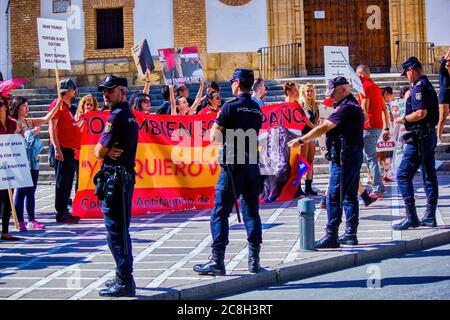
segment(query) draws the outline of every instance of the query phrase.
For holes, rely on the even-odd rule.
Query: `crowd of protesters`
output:
[[[44,147],[39,137],[42,125],[48,123],[51,143],[49,161],[54,167],[56,176],[55,197],[56,221],[60,223],[78,223],[79,217],[73,216],[70,211],[72,188],[76,179],[75,190],[77,189],[77,176],[83,118],[89,112],[109,109],[107,100],[101,106],[93,95],[89,94],[81,98],[76,109],[72,105],[78,93],[76,85],[71,79],[61,80],[61,97],[54,100],[49,106],[47,115],[40,118],[29,118],[29,108],[27,99],[20,97],[11,98],[10,94],[0,95],[0,134],[21,134],[25,140],[33,186],[15,190],[14,200],[18,221],[18,231],[24,232],[30,229],[41,230],[46,227],[36,219],[35,208],[35,195],[39,174],[39,156]],[[380,138],[389,140],[394,124],[393,100],[398,105],[403,104],[409,93],[410,87],[402,87],[397,98],[392,86],[381,88],[372,80],[369,66],[361,65],[355,70],[362,82],[365,94],[359,94],[359,102],[364,112],[365,119],[364,142],[364,160],[369,170],[368,179],[371,184],[370,192],[360,183],[358,192],[367,207],[382,196],[386,189],[384,183],[394,182],[391,174],[394,152],[377,152],[377,144]],[[224,102],[219,85],[213,81],[205,83],[201,81],[195,99],[191,98],[188,86],[184,84],[175,86],[162,86],[161,95],[164,100],[161,106],[154,108],[156,114],[177,116],[218,114]],[[294,81],[287,81],[283,86],[286,102],[294,103],[305,116],[306,124],[302,133],[306,134],[322,122],[323,118],[319,111],[321,103],[318,98],[315,85],[311,83],[300,84]],[[442,60],[439,75],[441,91],[440,100],[440,121],[438,127],[438,139],[442,143],[444,125],[449,113],[450,87],[450,50]],[[301,145],[300,153],[313,169],[306,175],[304,191],[300,181],[295,197],[317,196],[318,192],[313,188],[314,164],[318,142],[314,140]],[[146,74],[146,84],[143,91],[136,92],[131,95],[129,102],[131,109],[151,114],[152,108],[149,79]],[[11,209],[8,190],[0,190],[0,204],[2,212],[2,230],[1,239],[7,241],[16,241],[21,240],[9,234],[9,225]],[[252,88],[252,98],[261,108],[269,91],[263,78],[257,78]],[[25,224],[24,213],[26,207],[29,224]],[[325,190],[321,205],[323,209],[326,205]],[[324,102],[323,108],[330,107]]]

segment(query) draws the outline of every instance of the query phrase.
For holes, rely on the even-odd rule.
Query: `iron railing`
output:
[[[397,70],[401,72],[401,64],[410,57],[414,56],[418,58],[421,62],[425,73],[430,73],[434,74],[436,70],[435,69],[435,54],[434,52],[435,48],[435,44],[431,42],[413,42],[397,40],[396,44],[397,48],[397,52],[396,63]]]
[[[276,79],[300,76],[301,69],[302,53],[301,43],[294,43],[290,44],[260,48],[258,51],[259,57],[259,67],[260,77],[267,80],[272,80]]]

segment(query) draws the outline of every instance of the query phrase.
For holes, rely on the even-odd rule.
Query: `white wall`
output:
[[[206,0],[207,39],[207,44],[208,52],[255,52],[261,47],[268,46],[267,0],[253,0],[249,3],[243,6],[228,6],[222,3],[218,0]]]
[[[61,13],[53,14],[52,1],[46,0],[41,0],[41,18],[53,19],[60,20],[66,20],[68,27],[69,48],[70,52],[70,60],[75,61],[84,60],[85,39],[84,24],[83,4],[83,0],[72,0],[72,13]]]
[[[134,19],[134,37],[135,43],[145,38],[147,39],[152,56],[158,56],[158,49],[165,48],[170,48],[174,46],[173,23],[173,4],[172,0],[135,0]]]
[[[449,24],[448,20],[450,16],[450,0],[426,0],[426,19],[427,37],[427,41],[433,42],[438,46],[450,46]]]
[[[2,0],[0,3],[0,70],[2,74],[4,79],[10,78],[11,72],[11,59],[8,60],[8,56],[10,59],[10,50],[8,50],[8,38],[9,30],[8,21],[7,17],[5,13],[7,9],[8,0]],[[7,64],[9,60],[9,65]]]

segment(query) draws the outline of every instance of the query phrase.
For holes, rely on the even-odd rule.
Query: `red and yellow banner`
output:
[[[140,112],[134,112],[140,127],[135,170],[137,174],[133,200],[133,216],[156,212],[212,208],[216,185],[221,168],[217,160],[218,146],[211,146],[209,140],[209,131],[216,118],[210,115],[198,116],[184,116],[150,115]],[[79,174],[79,188],[74,201],[74,214],[84,218],[102,218],[101,203],[94,194],[95,188],[93,180],[102,163],[94,157],[93,151],[103,132],[109,112],[91,112],[85,116],[81,144]],[[305,124],[305,117],[298,104],[285,103],[262,107],[263,115],[263,128],[259,135],[265,134],[273,128],[282,127],[292,130],[302,130]],[[293,198],[297,189],[293,182],[297,177],[299,170],[299,161],[304,162],[299,155],[298,150],[291,150],[289,162],[291,167],[290,177],[277,200],[284,201]]]

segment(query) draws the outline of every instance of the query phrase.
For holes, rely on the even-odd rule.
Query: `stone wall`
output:
[[[173,10],[174,32],[174,42],[176,47],[192,46],[196,46],[201,53],[207,53],[206,28],[206,13],[205,0],[192,0],[188,1],[184,0],[173,0]]]

